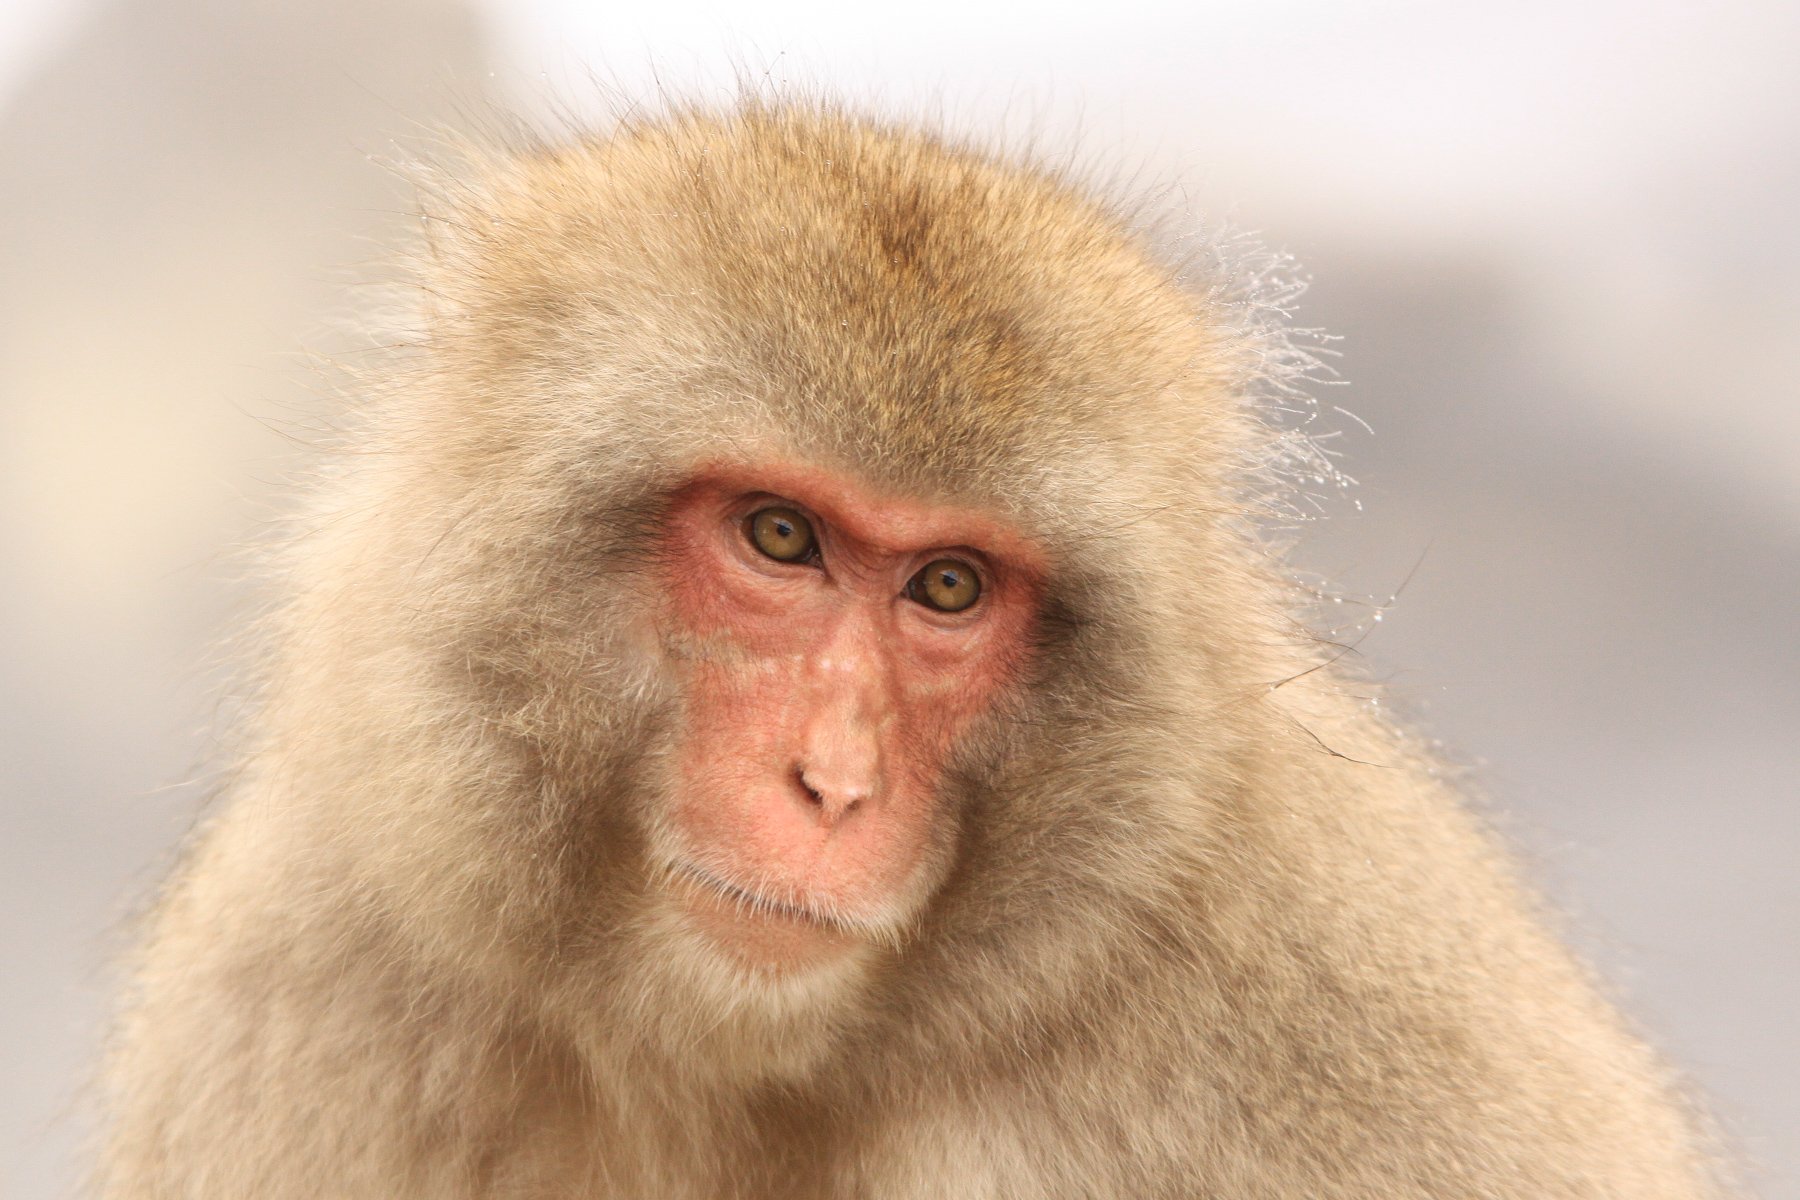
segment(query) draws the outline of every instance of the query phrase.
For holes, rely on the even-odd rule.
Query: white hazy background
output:
[[[571,0],[5,0],[0,33],[0,1195],[48,1198],[67,1190],[79,1159],[79,1102],[124,918],[158,879],[200,800],[216,669],[206,655],[243,603],[227,551],[258,532],[316,403],[299,351],[336,345],[328,322],[356,303],[347,281],[404,226],[405,189],[375,160],[495,98],[530,111],[550,95],[599,112],[594,77],[623,93],[730,97],[734,74],[832,90],[896,113],[940,113],[956,129],[1012,131],[1181,188],[1195,206],[1296,254],[1317,278],[1298,317],[1341,335],[1343,385],[1322,398],[1361,416],[1336,442],[1362,501],[1306,528],[1298,557],[1386,612],[1377,626],[1360,607],[1363,653],[1478,775],[1632,1011],[1706,1092],[1774,1200],[1800,1200],[1800,883],[1796,879],[1800,637],[1800,7],[1789,2],[1361,3],[1224,0],[1082,6],[1010,3],[610,5]]]

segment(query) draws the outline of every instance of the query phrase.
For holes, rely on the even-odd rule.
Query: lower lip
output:
[[[860,942],[848,932],[797,913],[751,907],[749,903],[684,873],[676,879],[673,889],[682,910],[700,932],[742,966],[777,972],[788,972],[821,965],[846,955]]]

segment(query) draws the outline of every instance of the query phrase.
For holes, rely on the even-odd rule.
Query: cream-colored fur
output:
[[[429,214],[420,343],[387,370],[283,562],[285,585],[241,766],[150,921],[108,1071],[112,1126],[97,1189],[112,1200],[319,1197],[951,1198],[955,1197],[1688,1199],[1717,1194],[1707,1150],[1665,1074],[1558,943],[1510,864],[1415,741],[1381,719],[1294,618],[1294,597],[1254,532],[1281,437],[1257,408],[1282,344],[1223,292],[1187,287],[1110,211],[1055,175],[811,106],[754,106],[631,122],[610,134],[493,158]],[[953,868],[911,940],[796,979],[743,979],[658,908],[642,851],[662,819],[681,681],[654,635],[659,504],[697,463],[771,458],[820,464],[914,496],[985,506],[1042,541],[1053,573],[1032,674],[960,749],[946,792],[957,820]]]

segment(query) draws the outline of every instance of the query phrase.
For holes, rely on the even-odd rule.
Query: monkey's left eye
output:
[[[966,563],[952,559],[940,559],[928,564],[909,581],[906,590],[907,597],[927,607],[944,612],[959,612],[971,606],[981,594],[981,582],[974,569]]]
[[[748,538],[759,551],[769,558],[788,563],[805,562],[817,555],[817,541],[809,521],[795,510],[772,506],[758,511],[747,519],[745,528]]]

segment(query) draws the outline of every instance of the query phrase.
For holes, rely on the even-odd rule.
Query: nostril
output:
[[[815,785],[807,776],[804,766],[795,768],[794,778],[807,803],[818,812],[827,823],[834,823],[839,819],[855,811],[860,807],[863,796],[852,789],[841,789],[829,786],[823,789]]]

